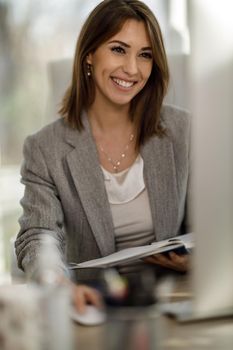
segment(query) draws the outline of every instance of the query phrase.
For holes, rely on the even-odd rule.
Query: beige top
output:
[[[110,205],[112,214],[115,234],[116,246],[117,250],[151,243],[155,239],[153,229],[153,224],[151,212],[147,190],[145,186],[143,175],[143,167],[144,165],[142,157],[139,155],[131,167],[119,173],[110,173],[102,168],[104,174],[105,184]],[[133,265],[135,266],[135,261]]]

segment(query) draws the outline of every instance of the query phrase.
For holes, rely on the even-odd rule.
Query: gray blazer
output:
[[[61,118],[26,139],[24,146],[24,161],[21,172],[22,181],[25,186],[25,192],[21,204],[23,208],[23,214],[19,221],[21,228],[16,241],[16,252],[19,266],[30,274],[34,271],[38,252],[38,239],[44,234],[53,235],[57,240],[64,262],[79,262],[107,255],[115,251],[115,244],[113,223],[104,183],[103,174],[99,164],[96,146],[92,137],[88,120],[84,114],[84,121],[85,129],[81,132],[71,128]],[[154,228],[155,240],[162,240],[180,233],[185,214],[185,206],[189,173],[190,117],[186,111],[170,106],[163,106],[161,113],[162,121],[167,130],[167,136],[161,138],[153,137],[142,146],[140,152],[144,161],[144,177],[149,196]],[[93,278],[95,271],[79,270],[75,279]]]

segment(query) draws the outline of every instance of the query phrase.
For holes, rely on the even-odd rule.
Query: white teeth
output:
[[[133,86],[134,82],[126,82],[126,81],[115,78],[113,78],[114,82],[115,82],[119,85],[123,87],[128,88]]]

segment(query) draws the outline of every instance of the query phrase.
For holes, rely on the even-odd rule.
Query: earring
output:
[[[89,64],[87,64],[87,76],[90,77],[91,75],[91,65]]]

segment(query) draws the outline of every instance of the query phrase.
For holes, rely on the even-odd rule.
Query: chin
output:
[[[123,100],[119,101],[120,100],[116,101],[112,101],[112,103],[116,106],[123,107],[129,105],[131,103],[132,99],[128,99],[130,100],[125,101],[127,100],[121,101]]]
[[[121,97],[117,98],[113,98],[111,99],[113,104],[121,106],[123,106],[131,103],[131,102],[136,95],[137,94],[133,94],[132,96],[123,97],[119,98]]]

